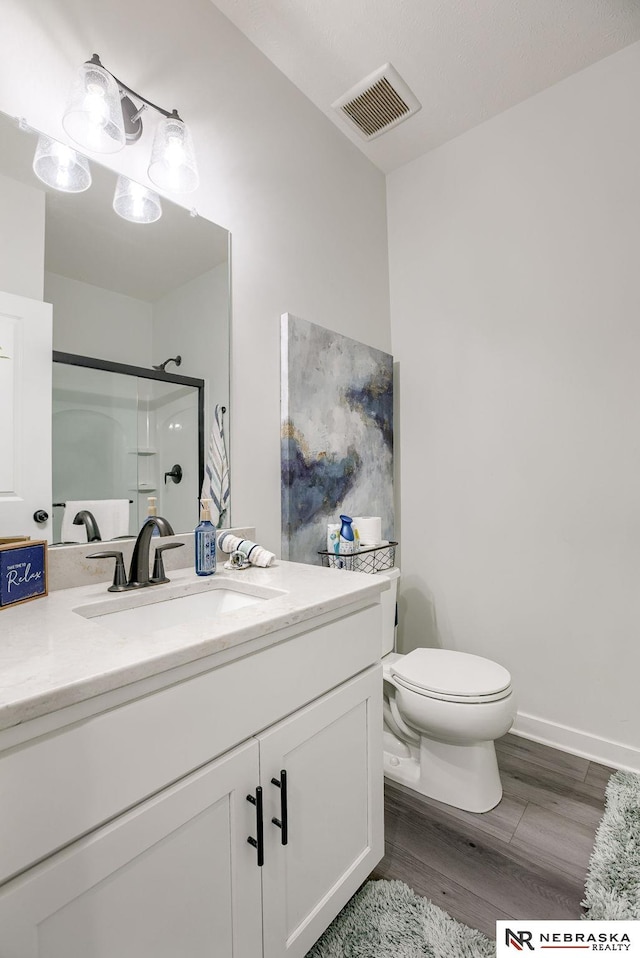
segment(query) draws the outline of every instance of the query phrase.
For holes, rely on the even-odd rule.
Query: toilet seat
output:
[[[390,665],[389,673],[394,682],[406,689],[422,696],[443,701],[472,704],[498,701],[511,695],[511,677],[508,671],[497,663],[476,655],[448,650],[420,648],[400,657]]]

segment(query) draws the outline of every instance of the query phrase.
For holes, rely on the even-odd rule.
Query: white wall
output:
[[[640,81],[639,43],[546,91],[389,176],[388,199],[393,350],[401,368],[402,547],[404,640],[406,647],[440,644],[497,659],[511,670],[519,698],[522,732],[640,769],[640,711],[638,707],[640,591],[640,143],[637,97]]]
[[[0,109],[26,117],[31,125],[63,138],[60,116],[75,68],[97,51],[108,68],[148,98],[171,109],[175,106],[191,125],[197,146],[202,184],[198,192],[178,199],[232,231],[233,366],[232,403],[232,518],[235,525],[254,524],[265,547],[280,551],[279,397],[279,318],[286,310],[387,351],[390,346],[384,176],[207,0],[184,0],[178,12],[172,0],[115,0],[105,5],[88,4],[82,0],[4,0],[0,41]],[[109,164],[144,183],[154,117],[149,113],[141,143],[109,158]]]
[[[53,349],[131,365],[150,367],[152,358],[153,312],[151,303],[52,273],[45,272],[44,299],[54,305]]]
[[[197,392],[193,389],[167,386],[163,383],[153,382],[150,392],[155,398],[149,405],[149,420],[154,432],[154,439],[158,452],[156,456],[139,458],[147,461],[150,477],[155,469],[157,475],[156,490],[158,514],[168,518],[175,530],[192,531],[199,521],[198,430]],[[164,474],[176,464],[181,465],[183,472],[181,482],[177,484],[170,480],[164,481]]]
[[[172,364],[167,371],[183,375],[205,378],[211,374],[219,383],[221,401],[228,399],[228,314],[229,308],[228,265],[224,263],[219,266],[174,289],[153,304],[153,362],[158,363],[178,354],[182,355],[182,363],[179,369]],[[189,323],[189,335],[185,338],[184,323],[187,318]]]
[[[168,372],[205,379],[205,436],[209,436],[212,419],[212,407],[219,403],[229,408],[229,268],[226,262],[170,292],[153,304],[153,364],[159,364],[172,356],[181,355],[181,366],[169,365]],[[184,332],[184,322],[188,319],[188,336]]]
[[[43,299],[44,263],[44,241],[45,197],[44,193],[0,174],[0,290],[38,300]]]

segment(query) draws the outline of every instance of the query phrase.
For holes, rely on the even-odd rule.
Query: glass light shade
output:
[[[107,153],[117,152],[125,146],[125,135],[119,90],[115,80],[102,66],[88,61],[81,66],[72,85],[66,110],[62,120],[63,127],[72,140],[86,149],[96,152]]]
[[[135,182],[121,175],[117,180],[113,204],[113,208],[118,215],[131,222],[144,224],[154,222],[160,218],[162,214],[160,199],[157,194]]]
[[[91,175],[87,159],[70,147],[44,135],[39,135],[37,146],[33,162],[33,169],[37,177],[48,186],[64,192],[83,192],[91,186]]]
[[[199,186],[199,179],[191,134],[185,123],[177,117],[171,116],[165,118],[159,123],[154,140],[148,174],[154,184],[164,190],[182,192],[191,192]]]

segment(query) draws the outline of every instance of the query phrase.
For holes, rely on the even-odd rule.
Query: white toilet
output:
[[[497,805],[503,795],[493,742],[511,728],[517,711],[509,672],[498,664],[479,656],[448,650],[419,648],[405,655],[394,653],[395,615],[399,570],[391,569],[379,574],[390,578],[390,589],[381,595],[383,614],[382,658],[384,679],[384,775],[438,801],[472,812],[485,812]]]

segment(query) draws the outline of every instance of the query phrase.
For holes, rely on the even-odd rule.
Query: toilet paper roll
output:
[[[353,523],[358,530],[361,547],[379,545],[382,539],[381,526],[381,517],[371,516],[361,516],[353,518]]]

